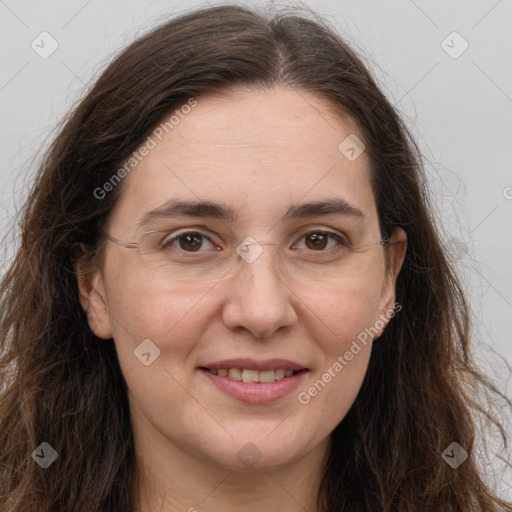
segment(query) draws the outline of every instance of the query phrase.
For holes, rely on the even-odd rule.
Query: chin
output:
[[[297,436],[285,431],[282,436],[272,434],[268,437],[264,437],[272,430],[268,429],[266,434],[260,437],[256,436],[252,433],[245,435],[232,436],[227,443],[219,443],[216,450],[212,452],[212,446],[205,447],[206,456],[217,465],[227,470],[242,472],[252,472],[278,470],[292,464],[308,451],[304,441],[300,442]]]

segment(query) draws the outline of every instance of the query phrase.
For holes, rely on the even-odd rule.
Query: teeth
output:
[[[242,379],[242,373],[240,369],[236,368],[231,368],[233,369],[229,369],[228,373],[228,377],[231,379],[238,381],[241,381]]]
[[[243,369],[242,372],[242,381],[248,383],[254,383],[258,382],[258,371]]]
[[[283,369],[276,369],[275,372],[275,376],[276,380],[280,380],[280,379],[284,378],[285,374],[285,370]]]
[[[273,370],[269,370],[267,371],[263,371],[257,372],[255,373],[259,373],[258,380],[260,382],[274,382],[275,380],[275,371]]]
[[[241,381],[248,383],[268,383],[288,377],[293,374],[293,370],[287,369],[280,369],[259,371],[235,368],[228,369],[210,369],[211,373],[221,376],[226,376],[232,380]]]

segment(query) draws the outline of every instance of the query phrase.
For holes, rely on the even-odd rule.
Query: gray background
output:
[[[478,362],[508,396],[512,396],[512,381],[507,374],[503,358],[512,364],[512,274],[511,270],[512,234],[510,223],[512,208],[512,0],[451,1],[401,0],[390,1],[309,0],[305,3],[330,21],[364,58],[385,92],[407,121],[424,154],[439,222],[450,254],[456,260],[473,308],[475,348]],[[0,226],[3,235],[10,229],[15,229],[16,212],[28,190],[41,151],[51,139],[60,120],[119,49],[162,21],[191,7],[208,3],[198,2],[116,0],[30,1],[0,0],[0,42],[2,50],[0,74],[0,106],[2,117],[0,144],[1,163]],[[30,45],[44,30],[58,43],[57,51],[43,60]],[[510,470],[496,484],[504,497],[512,499]],[[1,263],[4,269],[13,250],[8,245]],[[237,3],[264,5],[264,1]]]

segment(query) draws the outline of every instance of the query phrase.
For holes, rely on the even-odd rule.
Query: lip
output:
[[[268,359],[262,361],[258,361],[248,358],[234,358],[212,363],[201,364],[199,368],[220,369],[228,369],[237,368],[261,371],[279,369],[290,369],[296,371],[308,369],[296,362],[280,358]]]
[[[290,394],[297,388],[309,372],[307,369],[303,369],[292,375],[271,383],[246,383],[242,381],[236,381],[226,376],[221,376],[213,374],[205,368],[199,368],[200,373],[210,380],[218,389],[227,395],[242,402],[250,404],[263,404],[273,402]],[[276,366],[273,368],[283,368],[283,366]],[[246,369],[257,369],[255,368],[242,367]],[[222,365],[218,368],[225,368]]]

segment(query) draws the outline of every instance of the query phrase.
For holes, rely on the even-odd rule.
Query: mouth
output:
[[[210,384],[224,395],[246,404],[259,405],[271,403],[288,396],[295,391],[304,380],[310,371],[293,362],[278,360],[272,362],[258,363],[246,360],[242,361],[238,360],[236,366],[224,362],[198,367],[198,371],[206,378],[206,382]]]
[[[214,368],[200,367],[199,369],[221,377],[225,377],[228,379],[239,382],[250,383],[271,383],[292,377],[293,375],[307,371],[306,369],[296,370],[288,368],[280,368],[260,371],[244,368]]]

